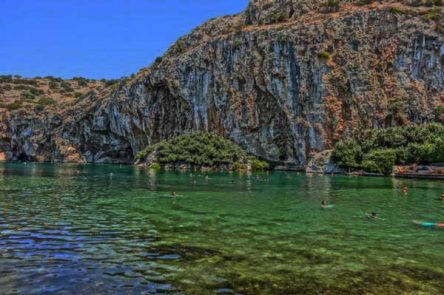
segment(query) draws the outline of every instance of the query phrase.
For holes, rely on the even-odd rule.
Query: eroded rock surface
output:
[[[5,112],[1,115],[0,138],[0,151],[10,159],[22,158],[51,161],[97,162],[101,163],[132,162],[136,153],[147,145],[182,134],[198,130],[214,132],[232,140],[256,156],[289,168],[304,169],[312,155],[332,148],[337,140],[350,135],[354,130],[436,120],[438,106],[444,105],[444,62],[443,7],[408,6],[408,1],[366,1],[345,1],[338,7],[329,7],[326,1],[282,0],[267,1],[253,0],[243,14],[213,19],[177,41],[164,56],[149,68],[141,70],[135,77],[124,82],[115,91],[92,94],[79,104],[62,110],[57,115],[47,114],[36,117],[30,112]]]

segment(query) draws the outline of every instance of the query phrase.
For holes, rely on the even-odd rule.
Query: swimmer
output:
[[[372,219],[379,219],[379,217],[377,213],[375,212],[371,212],[371,214],[367,214],[367,218]]]
[[[174,198],[175,197],[177,196],[176,192],[172,192],[171,194]]]
[[[408,193],[409,189],[407,186],[404,186],[402,190],[403,193],[406,194]]]
[[[426,228],[433,229],[444,229],[444,224],[435,223],[431,222],[425,222],[414,220],[413,219],[413,224]]]
[[[322,200],[321,205],[322,208],[325,209],[329,208],[329,206],[328,201],[324,200]]]
[[[441,196],[440,200],[441,198],[441,202],[442,200],[444,203],[444,192]]]

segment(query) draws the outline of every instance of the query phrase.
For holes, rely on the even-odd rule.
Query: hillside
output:
[[[275,164],[290,168],[303,169],[313,154],[332,148],[338,140],[351,136],[354,130],[387,127],[443,120],[441,114],[437,114],[444,104],[444,42],[443,7],[441,1],[361,1],[253,0],[243,13],[211,20],[180,39],[150,67],[143,69],[133,77],[114,86],[102,88],[94,83],[93,92],[73,87],[74,92],[85,93],[79,102],[62,93],[55,101],[68,100],[57,111],[60,115],[55,118],[53,110],[47,109],[37,117],[27,107],[0,113],[0,149],[6,159],[21,159],[49,161],[113,163],[132,162],[136,154],[147,146],[191,131],[212,131],[235,142],[250,153]],[[6,99],[1,93],[3,105]]]

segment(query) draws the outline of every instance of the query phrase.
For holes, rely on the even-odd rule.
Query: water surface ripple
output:
[[[0,294],[305,294],[396,294],[411,293],[444,294],[444,231],[426,230],[411,225],[414,219],[444,222],[444,203],[437,200],[444,189],[444,182],[347,177],[311,176],[287,172],[256,174],[212,174],[147,171],[127,166],[92,166],[8,163],[0,165]],[[384,220],[371,221],[363,216],[370,211],[377,211]],[[320,201],[327,198],[335,207],[330,210],[320,210]],[[411,188],[406,196],[400,190],[405,184]],[[173,191],[177,193],[177,197],[170,196]]]

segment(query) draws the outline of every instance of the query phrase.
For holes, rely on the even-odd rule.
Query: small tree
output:
[[[361,168],[362,150],[360,146],[356,141],[353,140],[343,141],[336,143],[335,150],[333,154],[333,159],[340,167],[344,168],[348,168],[357,169]]]
[[[396,162],[397,158],[396,151],[392,149],[387,149],[385,150],[376,150],[366,154],[363,160],[365,170],[369,169],[368,173],[369,172],[377,172],[381,173],[386,176],[392,175],[393,167]]]

